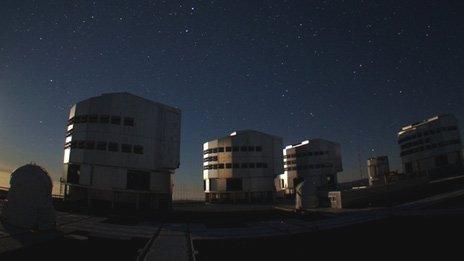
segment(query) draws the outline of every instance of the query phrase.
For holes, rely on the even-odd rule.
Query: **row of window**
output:
[[[432,138],[424,138],[426,139],[421,139],[414,141],[408,142],[402,145],[401,146],[401,150],[402,150],[413,147],[427,143],[430,143],[431,139]]]
[[[230,178],[226,179],[226,191],[242,191],[243,183],[241,178]],[[209,180],[209,191],[217,191],[218,189],[218,179],[216,178],[212,178],[210,179]],[[206,180],[204,180],[204,190],[206,190]]]
[[[204,162],[217,161],[218,161],[218,157],[216,156],[212,156],[204,158]]]
[[[249,169],[258,168],[268,168],[268,164],[263,162],[259,162],[257,163],[228,163],[222,164],[224,163],[216,164],[212,164],[204,166],[204,170],[219,169],[233,169],[231,168],[237,169],[241,168],[242,169],[246,169],[251,168]]]
[[[204,149],[204,154],[216,153],[227,152],[239,152],[237,151],[246,152],[251,152],[255,151],[260,152],[262,151],[262,147],[260,146],[228,146],[226,147],[222,147],[212,148],[205,150]]]
[[[112,115],[113,116],[107,115],[99,115],[92,114],[88,115],[77,115],[69,119],[69,124],[88,123],[103,123],[107,124],[109,123],[117,125],[121,125],[122,124],[125,126],[134,126],[134,118],[130,117],[124,117]]]
[[[312,152],[305,152],[294,154],[292,154],[284,155],[284,159],[291,158],[297,158],[309,156],[314,156],[327,155],[331,152],[327,151],[314,151]]]
[[[65,144],[65,148],[79,149],[94,150],[94,149],[102,151],[109,151],[116,152],[120,151],[126,153],[144,154],[144,150],[143,146],[139,145],[123,144],[119,144],[115,142],[98,141],[88,140],[74,140]]]
[[[430,129],[426,131],[422,132],[417,132],[413,134],[402,138],[398,140],[399,145],[400,144],[406,141],[410,140],[424,136],[432,135],[440,133],[443,131],[453,131],[458,130],[458,127],[456,126],[449,126],[447,127],[441,127]]]
[[[450,145],[458,144],[461,142],[460,139],[454,139],[456,140],[451,140],[438,143],[431,144],[424,146],[422,146],[407,150],[401,152],[400,156],[403,156],[412,154],[426,150],[435,149],[435,148],[444,147]]]
[[[333,164],[329,163],[324,163],[326,164],[315,164],[305,165],[301,165],[290,167],[288,167],[284,168],[285,171],[298,170],[314,169],[329,168],[333,167]]]

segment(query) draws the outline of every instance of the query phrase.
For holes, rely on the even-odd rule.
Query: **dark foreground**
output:
[[[443,258],[457,254],[461,255],[463,250],[462,239],[464,228],[463,224],[464,216],[428,217],[412,216],[407,217],[397,217],[344,228],[297,235],[252,239],[206,240],[194,241],[194,247],[198,251],[197,260],[288,260],[295,258],[302,258],[306,260],[317,258],[370,259],[379,257],[397,259],[408,256],[419,257],[430,255]]]
[[[6,253],[0,255],[0,260],[42,260],[46,261],[53,260],[135,260],[138,254],[138,250],[144,247],[147,241],[143,239],[123,240],[107,239],[103,238],[81,237],[72,238],[68,237],[63,237],[54,240]]]
[[[427,257],[441,260],[454,259],[460,260],[464,249],[462,239],[464,232],[464,195],[456,198],[450,199],[429,205],[422,215],[420,211],[412,215],[397,215],[384,219],[346,227],[300,234],[234,239],[200,239],[192,241],[196,260],[290,260],[298,258],[305,260],[324,258],[333,259],[337,258],[350,259],[395,259]],[[75,232],[69,235],[63,236],[53,240],[0,255],[0,260],[134,260],[149,240],[135,238],[128,240],[122,240],[92,237],[88,234]],[[274,219],[295,218],[295,213],[265,211],[261,210],[244,213],[197,213],[196,216],[186,212],[178,212],[175,218],[169,222],[185,222],[187,218],[189,222],[200,222],[209,227],[242,227],[239,221],[248,220],[258,220],[268,215]],[[109,220],[108,222],[131,224],[125,220]],[[311,215],[305,218],[317,220],[324,217]]]

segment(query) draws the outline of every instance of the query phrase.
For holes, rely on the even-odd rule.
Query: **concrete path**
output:
[[[149,247],[148,251],[143,259],[149,261],[156,261],[160,260],[167,261],[188,261],[192,259],[191,248],[191,244],[190,239],[188,233],[188,224],[165,224],[161,229],[158,234],[151,243]]]

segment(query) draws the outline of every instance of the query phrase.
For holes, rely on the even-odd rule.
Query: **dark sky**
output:
[[[366,157],[384,154],[390,156],[394,168],[400,168],[396,134],[401,126],[442,113],[454,113],[464,123],[464,25],[463,21],[464,3],[459,1],[200,1],[2,1],[0,12],[0,169],[10,169],[30,161],[44,165],[57,178],[61,173],[65,126],[69,108],[73,103],[105,92],[126,91],[157,101],[181,108],[183,112],[181,166],[176,175],[176,183],[201,189],[202,179],[202,143],[240,129],[255,129],[284,137],[284,144],[297,143],[308,138],[325,138],[341,143],[344,168],[341,180],[359,177],[358,151],[364,167]]]

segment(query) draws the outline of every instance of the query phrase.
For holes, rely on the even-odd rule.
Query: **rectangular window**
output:
[[[261,152],[262,151],[262,147],[260,146],[256,146],[256,149],[254,149],[258,152]]]
[[[90,115],[88,121],[89,119],[89,123],[97,123],[98,121],[98,116],[96,115]]]
[[[121,151],[125,153],[132,153],[132,145],[128,144],[122,144],[121,147]]]
[[[229,178],[227,179],[226,180],[226,190],[229,191],[242,191],[242,179],[240,178]]]
[[[262,168],[262,163],[256,163],[256,168]]]
[[[269,167],[268,166],[267,163],[262,163],[262,167],[265,168]]]
[[[120,125],[121,123],[121,117],[119,116],[112,116],[111,119],[111,124]]]
[[[248,168],[255,168],[255,163],[248,163]]]
[[[97,150],[100,150],[105,151],[107,147],[107,143],[103,141],[99,141],[97,144]]]
[[[218,150],[218,152],[224,152],[224,147],[219,147]]]
[[[80,123],[87,123],[88,119],[88,116],[86,115],[82,115],[80,118]]]
[[[67,182],[75,184],[79,184],[80,174],[80,165],[74,164],[70,164],[68,165],[67,174]]]
[[[253,146],[249,146],[248,149],[248,151],[254,151],[255,149],[255,147]]]
[[[86,142],[84,141],[78,141],[78,145],[77,145],[79,149],[84,149],[86,144]]]
[[[233,163],[233,168],[240,168],[240,164],[238,163]]]
[[[128,170],[127,173],[127,189],[131,190],[135,190],[148,191],[150,188],[150,172],[139,171],[133,170]]]
[[[108,151],[118,151],[119,149],[118,143],[113,142],[109,142],[111,143],[108,143]]]
[[[211,165],[212,167],[212,169],[217,169],[218,167],[218,165],[216,164]]]
[[[86,149],[94,150],[93,149],[95,148],[95,142],[93,141],[86,141]]]
[[[242,146],[240,149],[240,150],[245,152],[246,150],[247,152],[248,147],[246,146]]]
[[[226,152],[231,152],[232,151],[232,147],[228,146],[230,147],[227,147],[225,148]]]
[[[217,179],[218,178],[212,178],[210,179],[209,180],[209,191],[216,191],[218,190]]]
[[[101,115],[100,118],[100,123],[109,123],[110,116],[108,115]]]
[[[134,118],[130,117],[125,117],[124,120],[124,125],[127,126],[134,126]]]
[[[241,168],[247,168],[248,167],[247,163],[241,163]]]
[[[224,165],[225,164],[222,163],[218,164],[218,169],[224,169]]]
[[[226,167],[227,169],[231,169],[232,167],[232,163],[226,163]]]
[[[141,154],[145,153],[143,151],[143,146],[139,145],[134,145],[133,150],[135,154]]]
[[[239,151],[239,147],[237,146],[233,146],[233,150],[234,152],[238,152]]]
[[[218,149],[217,148],[213,148],[212,151],[212,153],[217,153],[218,151]]]

